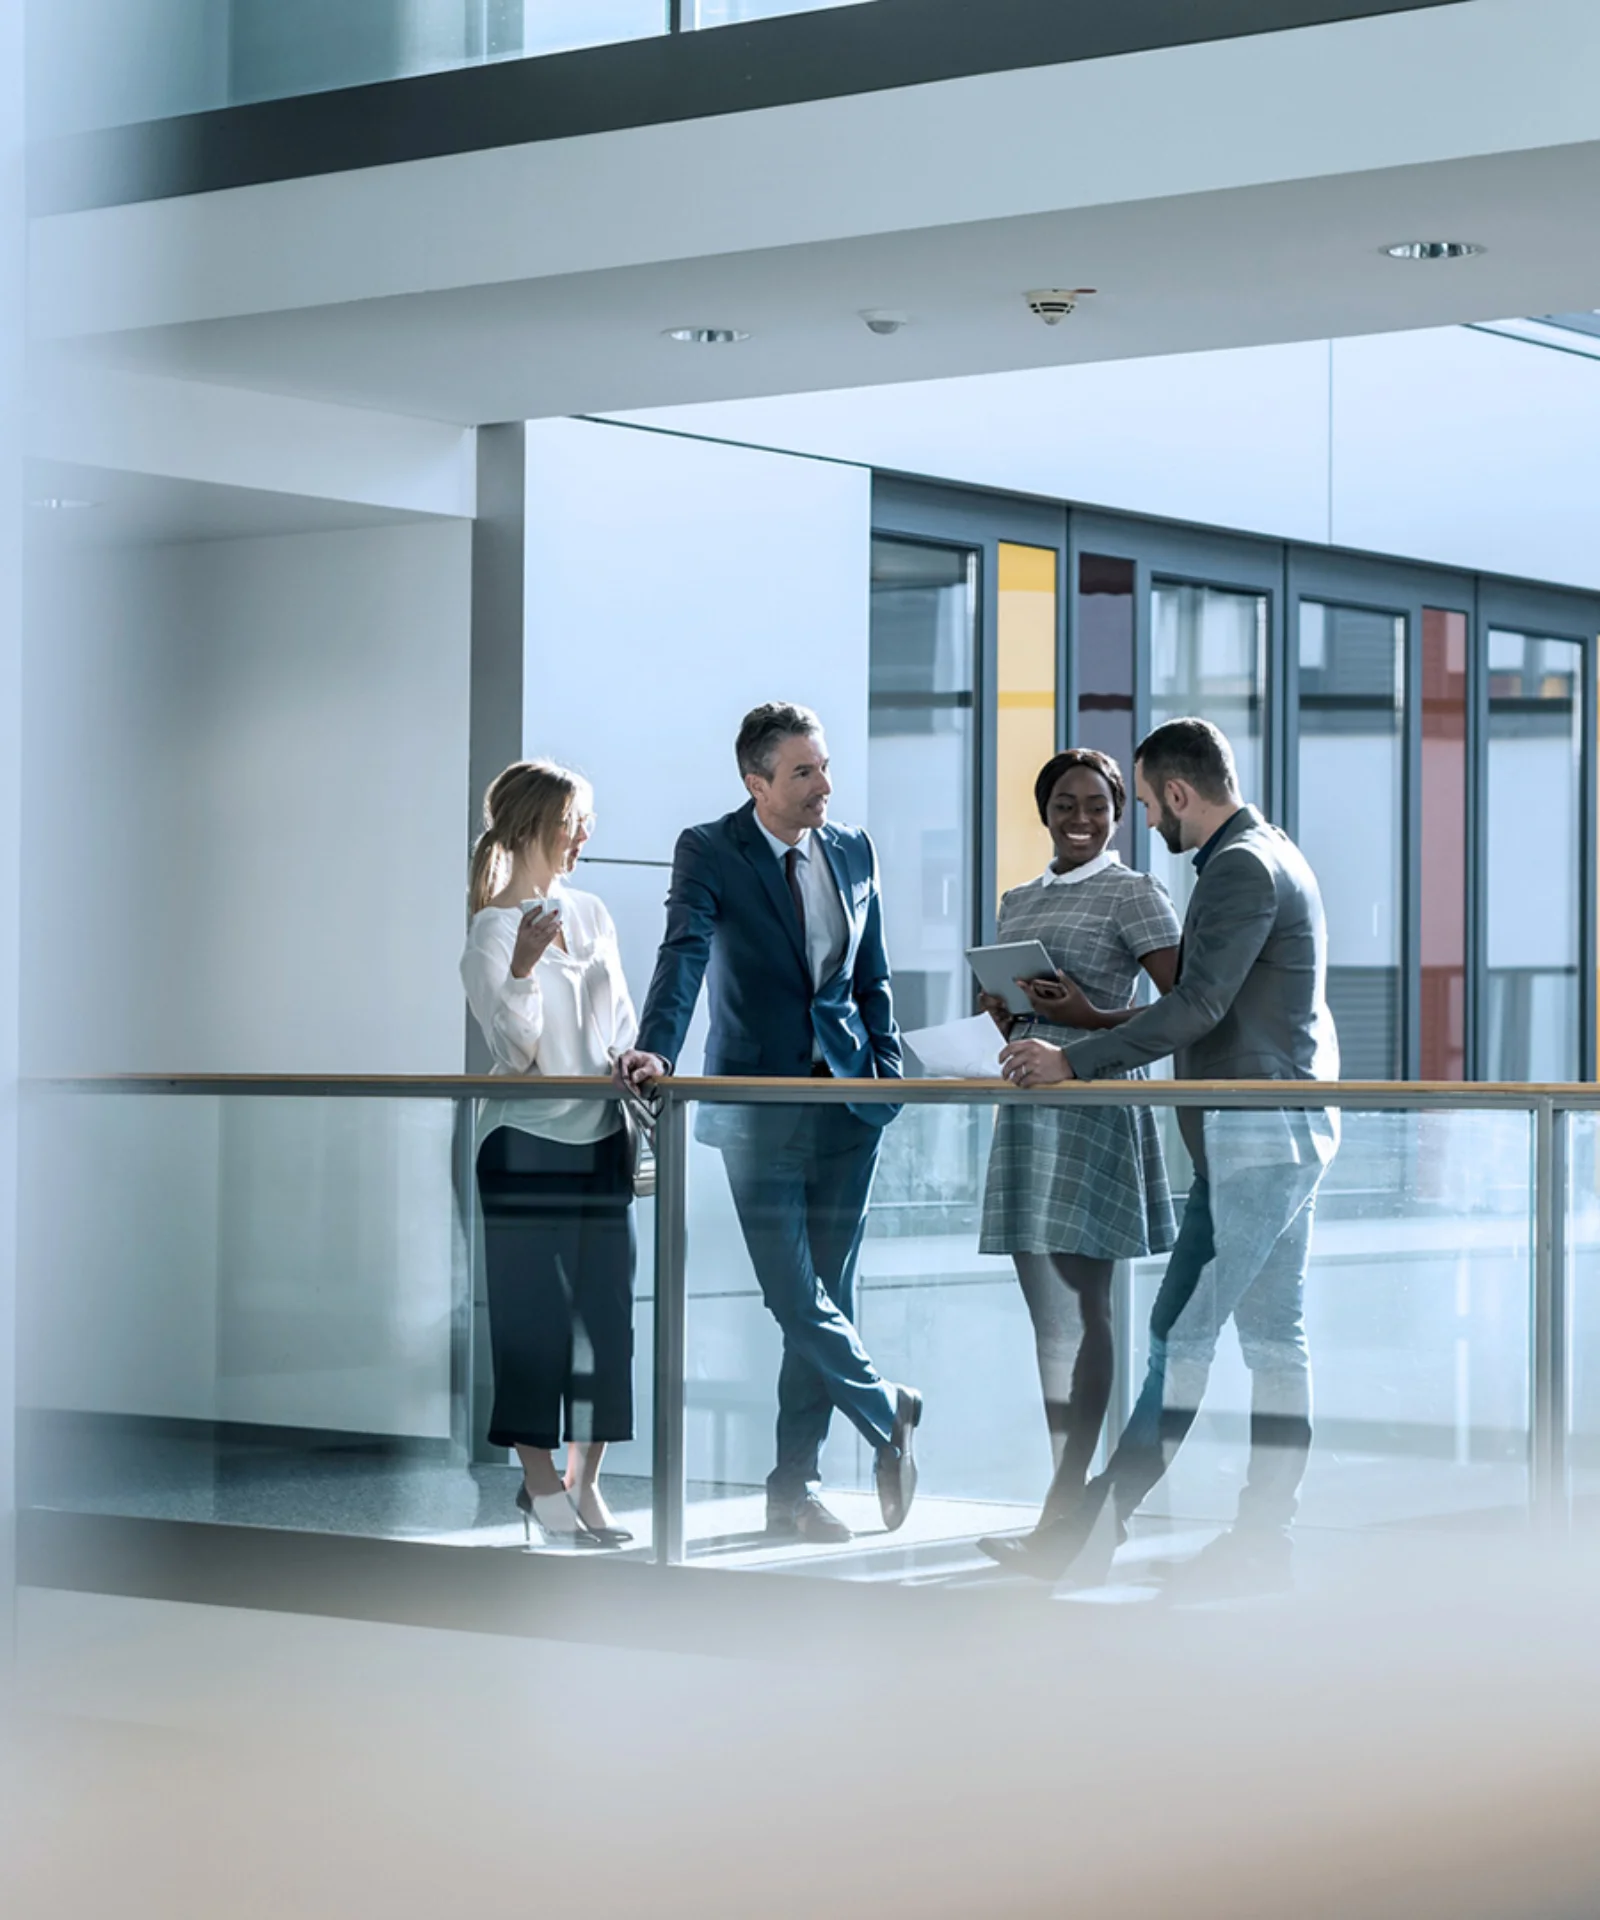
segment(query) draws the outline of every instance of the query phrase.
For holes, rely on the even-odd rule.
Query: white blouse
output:
[[[516,907],[482,909],[473,917],[460,969],[469,1004],[493,1055],[493,1074],[610,1077],[609,1050],[631,1048],[639,1027],[621,968],[615,926],[600,899],[556,881],[550,894],[561,901],[564,944],[547,947],[527,979],[514,979],[510,970],[521,914]],[[501,1124],[546,1138],[580,1145],[610,1135],[623,1123],[616,1102],[556,1100],[528,1101],[484,1101],[478,1127],[480,1138]]]

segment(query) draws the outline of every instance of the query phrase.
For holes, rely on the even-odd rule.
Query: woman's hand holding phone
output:
[[[554,943],[561,933],[561,916],[559,903],[544,899],[522,902],[523,916],[519,924],[510,969],[513,978],[524,979],[531,975],[539,959]]]
[[[1051,1023],[1079,1028],[1096,1026],[1095,1009],[1080,987],[1064,973],[1058,970],[1054,979],[1018,980],[1017,985],[1029,1000],[1036,1016]]]

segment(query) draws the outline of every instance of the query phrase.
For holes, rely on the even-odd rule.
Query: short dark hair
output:
[[[1237,792],[1237,773],[1232,749],[1224,733],[1212,723],[1199,717],[1181,717],[1165,722],[1146,735],[1135,750],[1135,762],[1143,768],[1146,785],[1157,794],[1168,779],[1182,780],[1204,799],[1221,804]]]
[[[770,780],[775,750],[782,740],[797,736],[821,734],[822,726],[818,716],[810,709],[793,703],[769,702],[752,709],[743,719],[735,743],[736,760],[741,776],[755,774]]]
[[[1115,820],[1121,821],[1126,805],[1126,783],[1117,762],[1109,755],[1091,748],[1075,747],[1056,753],[1040,771],[1035,781],[1034,794],[1041,822],[1048,824],[1047,812],[1049,799],[1057,783],[1065,773],[1077,768],[1086,768],[1097,774],[1105,781],[1111,795]]]

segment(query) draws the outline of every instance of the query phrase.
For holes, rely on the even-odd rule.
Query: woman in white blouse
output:
[[[529,1532],[536,1521],[547,1539],[583,1546],[620,1546],[632,1536],[614,1525],[597,1482],[606,1442],[633,1437],[632,1296],[635,1260],[631,1147],[616,1101],[508,1099],[483,1103],[476,1171],[482,1205],[494,1394],[489,1441],[516,1450],[525,1478],[516,1498]],[[614,924],[600,900],[565,883],[594,825],[590,791],[580,776],[549,762],[512,764],[491,784],[484,802],[485,829],[473,850],[470,880],[471,925],[460,968],[470,1006],[487,1041],[497,1074],[609,1077],[611,1052],[632,1046],[638,1025],[620,965]],[[565,1471],[552,1457],[565,1440]]]

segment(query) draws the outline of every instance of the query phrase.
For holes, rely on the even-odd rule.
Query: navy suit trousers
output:
[[[790,1509],[820,1480],[820,1457],[834,1406],[841,1410],[875,1449],[890,1441],[896,1410],[896,1390],[884,1381],[865,1350],[854,1325],[856,1270],[882,1132],[841,1108],[735,1108],[742,1125],[722,1150],[734,1204],[765,1303],[783,1332],[783,1357],[778,1388],[777,1463],[767,1484],[770,1505]]]

